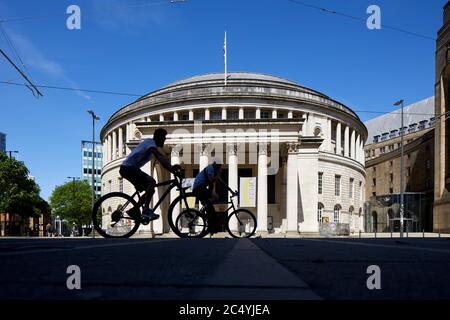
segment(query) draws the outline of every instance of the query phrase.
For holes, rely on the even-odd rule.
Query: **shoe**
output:
[[[142,218],[148,220],[148,221],[152,221],[155,220],[159,218],[159,215],[155,213],[154,212],[152,209],[144,209],[142,216]]]
[[[140,215],[140,211],[138,207],[134,207],[130,209],[125,212],[132,218],[136,220],[137,219],[139,219]]]

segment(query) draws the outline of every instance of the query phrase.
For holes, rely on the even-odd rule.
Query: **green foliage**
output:
[[[91,219],[92,205],[92,189],[87,181],[76,181],[72,182],[68,182],[55,188],[50,198],[50,203],[52,210],[53,208],[52,214],[54,217],[59,216],[64,219],[68,220],[70,224],[74,222],[79,226],[90,223]]]
[[[24,163],[13,158],[9,158],[4,152],[0,152],[0,212],[5,212],[21,216],[23,218],[34,216],[39,216],[41,213],[48,212],[48,205],[39,195],[40,190],[38,186],[33,180],[29,178],[29,172]]]

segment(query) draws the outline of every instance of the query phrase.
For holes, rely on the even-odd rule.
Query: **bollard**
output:
[[[391,228],[391,238],[393,238],[393,232]]]
[[[359,230],[359,238],[361,238],[361,230]]]
[[[425,238],[425,231],[423,229],[423,238]]]
[[[407,228],[406,233],[406,237],[409,238],[409,232]]]
[[[375,240],[377,237],[377,231],[375,229]]]

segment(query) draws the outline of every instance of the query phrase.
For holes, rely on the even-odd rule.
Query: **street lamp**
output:
[[[94,112],[94,111],[90,109],[86,111],[92,116],[92,209],[93,211],[95,200],[95,177],[94,179],[95,159],[95,121],[101,119]],[[92,219],[92,237],[95,238],[94,224]]]
[[[12,158],[12,153],[14,153],[18,154],[20,152],[18,151],[6,151],[6,153],[9,153],[9,158]]]
[[[394,106],[401,106],[401,153],[400,184],[400,237],[403,238],[404,218],[404,100],[400,100],[396,102],[395,101]]]

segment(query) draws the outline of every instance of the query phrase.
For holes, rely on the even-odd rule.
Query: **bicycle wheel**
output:
[[[227,230],[230,235],[235,238],[247,238],[252,236],[256,231],[257,226],[257,222],[255,216],[249,211],[245,209],[238,209],[230,214],[227,219]]]
[[[208,228],[206,217],[199,211],[195,209],[184,209],[177,217],[175,223],[175,228],[177,232],[173,231],[182,238],[199,238],[204,237],[207,233],[207,226]]]
[[[198,203],[195,196],[192,192],[187,192],[189,193],[185,193],[185,196],[180,195],[173,200],[170,205],[168,211],[168,222],[171,229],[177,236],[182,237],[183,234],[180,232],[176,226],[176,220],[179,215],[182,211],[187,209],[184,199],[187,201],[189,209],[193,209],[198,211],[199,207]]]
[[[140,224],[140,211],[135,200],[123,193],[118,192],[114,192],[103,196],[94,204],[92,216],[95,229],[100,235],[106,238],[128,238],[136,232]]]

